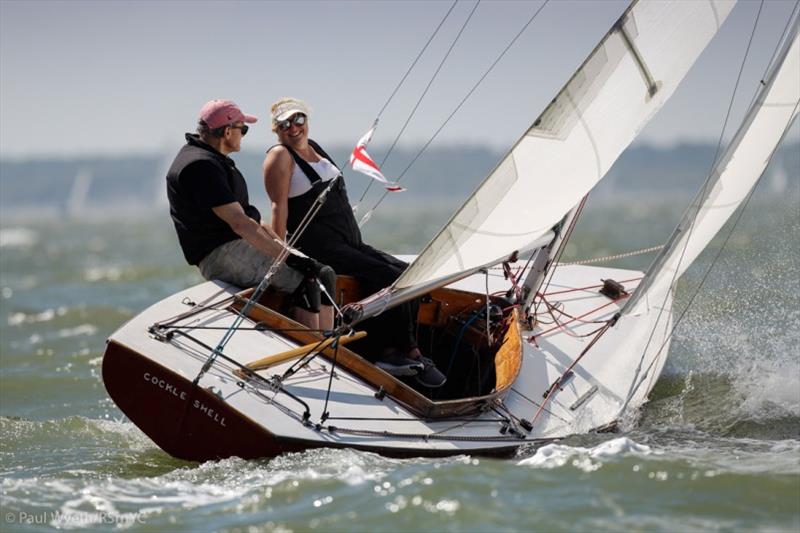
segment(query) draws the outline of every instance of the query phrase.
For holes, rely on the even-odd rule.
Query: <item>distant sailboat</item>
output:
[[[512,453],[517,448],[583,432],[612,429],[625,412],[643,404],[663,367],[673,330],[672,297],[675,282],[747,195],[797,114],[800,97],[800,45],[794,23],[739,130],[657,260],[647,272],[556,263],[587,194],[672,93],[732,9],[733,3],[718,1],[641,1],[634,1],[556,97],[446,225],[393,285],[374,295],[362,295],[355,280],[340,276],[338,288],[344,323],[330,338],[303,328],[281,314],[280,296],[213,282],[203,283],[162,300],[128,322],[110,337],[103,362],[103,379],[110,396],[129,418],[167,452],[179,458],[201,460],[231,456],[264,457],[316,447],[351,447],[396,456]],[[420,342],[449,377],[446,387],[434,391],[388,375],[345,346],[360,322],[404,301],[422,296],[419,318]]]
[[[86,215],[87,202],[94,175],[90,169],[82,168],[76,174],[71,187],[64,206],[65,215],[71,218],[78,218]]]

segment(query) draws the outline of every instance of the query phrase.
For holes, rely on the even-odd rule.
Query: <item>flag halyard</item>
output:
[[[366,151],[366,146],[371,139],[376,126],[374,124],[367,133],[359,140],[350,157],[350,163],[353,170],[362,173],[383,184],[385,189],[390,192],[400,192],[406,190],[396,182],[389,181],[382,173],[378,165],[372,159]]]

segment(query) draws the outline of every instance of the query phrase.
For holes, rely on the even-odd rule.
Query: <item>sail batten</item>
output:
[[[550,230],[606,173],[621,153],[669,97],[730,12],[733,2],[718,0],[687,2],[680,0],[654,2],[642,0],[631,5],[539,117],[393,286],[396,291],[453,277],[478,266],[501,261],[515,251],[524,249]]]
[[[786,40],[775,63],[738,130],[723,155],[715,165],[705,183],[674,231],[667,244],[648,271],[644,279],[622,310],[622,314],[636,314],[646,311],[651,305],[659,305],[665,292],[689,267],[747,197],[765,170],[774,153],[800,111],[800,37],[795,19],[792,35]]]

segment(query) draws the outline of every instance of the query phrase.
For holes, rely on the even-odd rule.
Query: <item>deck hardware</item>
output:
[[[208,387],[205,390],[211,394],[223,400],[224,400],[224,396],[223,395],[222,390],[212,385]]]
[[[543,394],[543,398],[547,398],[549,396],[557,389],[563,391],[564,387],[573,379],[575,375],[573,371],[567,371],[554,382]]]
[[[383,400],[384,399],[386,395],[386,391],[382,385],[374,395],[375,398],[379,400]]]
[[[568,371],[559,379],[558,384],[558,388],[563,391],[564,387],[575,377],[575,375],[573,371]]]
[[[570,410],[574,411],[584,404],[592,396],[598,391],[598,385],[593,385],[589,390],[582,395],[570,406]]]
[[[148,328],[148,332],[152,338],[161,342],[167,342],[171,341],[174,335],[173,331],[164,332],[164,329],[156,325],[154,325]]]
[[[604,279],[602,288],[599,291],[599,293],[613,300],[617,300],[621,298],[629,295],[622,284],[612,279]]]

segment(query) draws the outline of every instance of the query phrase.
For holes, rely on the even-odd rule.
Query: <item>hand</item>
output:
[[[321,269],[325,266],[312,258],[297,255],[290,253],[285,260],[286,265],[301,273],[306,276],[315,277],[319,276]]]

